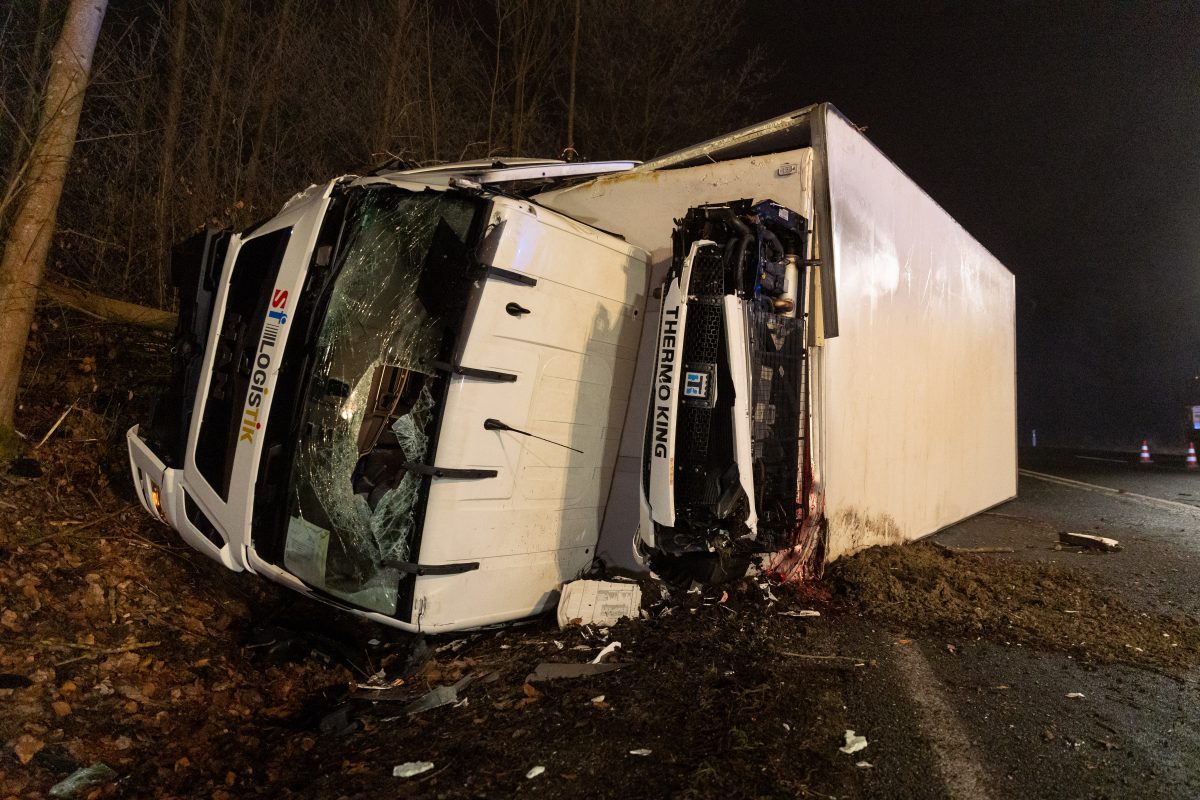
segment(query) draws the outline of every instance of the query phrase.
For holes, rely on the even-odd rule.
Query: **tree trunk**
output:
[[[252,142],[243,196],[256,200],[266,194],[258,191],[258,186],[263,146],[271,120],[271,115],[277,111],[276,98],[280,72],[286,70],[290,65],[284,60],[284,46],[292,20],[292,10],[295,0],[283,0],[277,13],[274,46],[271,57],[266,64],[265,76],[258,90],[258,106],[255,124],[252,134]]]
[[[60,38],[53,49],[40,126],[30,156],[28,183],[17,209],[0,264],[0,458],[12,455],[16,441],[12,433],[21,367],[35,304],[56,222],[58,206],[74,144],[96,43],[108,0],[71,0]]]
[[[576,99],[577,67],[580,33],[581,11],[581,0],[576,0],[570,64],[567,127],[567,144],[564,152],[567,160],[577,160],[578,156],[574,144],[574,124]]]
[[[45,280],[41,287],[43,294],[49,299],[75,310],[83,312],[107,321],[133,325],[171,332],[175,330],[177,315],[172,312],[140,305],[97,294],[51,280]]]
[[[206,215],[211,212],[212,200],[217,195],[216,184],[211,173],[212,151],[220,147],[222,131],[224,127],[223,111],[224,89],[227,83],[226,68],[234,9],[233,0],[224,0],[221,7],[221,16],[217,35],[212,51],[212,64],[194,149],[196,155],[192,178],[193,186],[200,188],[192,198],[193,206],[192,222],[201,214]]]
[[[156,209],[157,247],[155,253],[157,268],[159,304],[164,304],[166,296],[166,275],[165,268],[168,249],[173,238],[168,210],[175,197],[175,153],[181,115],[183,82],[187,55],[186,46],[189,0],[175,0],[171,12],[172,39],[165,118],[162,142],[162,156],[158,200]]]
[[[24,182],[24,174],[28,165],[27,157],[30,144],[35,137],[41,84],[37,76],[41,73],[43,53],[46,37],[48,0],[38,0],[38,10],[34,42],[27,68],[28,76],[19,123],[13,132],[15,139],[10,158],[10,162],[4,173],[7,179],[0,205],[0,234],[6,229],[5,223],[10,203],[19,192]]]

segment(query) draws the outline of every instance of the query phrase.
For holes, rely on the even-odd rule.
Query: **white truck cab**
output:
[[[642,327],[647,277],[646,254],[620,239],[493,186],[498,182],[622,170],[633,164],[570,165],[526,160],[501,166],[486,162],[331,181],[295,197],[274,218],[240,234],[207,230],[177,248],[171,265],[182,306],[174,374],[153,422],[127,433],[132,469],[143,504],[196,548],[233,570],[247,570],[399,628],[428,631],[468,628],[529,616],[553,604],[559,586],[591,565],[605,507]]]

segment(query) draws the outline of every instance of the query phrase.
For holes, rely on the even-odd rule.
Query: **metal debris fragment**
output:
[[[1122,549],[1118,540],[1096,535],[1063,531],[1058,534],[1060,543],[1071,546],[1079,546],[1101,550],[1107,552],[1116,552]]]
[[[531,683],[548,680],[588,677],[616,670],[624,665],[609,663],[590,663],[586,664],[572,663],[555,663],[543,662],[536,667],[534,671],[526,677],[526,682]]]
[[[465,676],[452,685],[437,687],[411,703],[404,708],[405,713],[412,714],[419,713],[446,705],[455,704],[459,702],[458,692],[474,680],[474,676]]]

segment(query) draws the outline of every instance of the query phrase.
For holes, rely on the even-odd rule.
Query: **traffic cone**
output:
[[[1142,465],[1149,465],[1153,463],[1151,458],[1147,440],[1144,440],[1141,446],[1139,463]]]
[[[1197,470],[1200,465],[1198,465],[1196,451],[1193,443],[1189,442],[1186,463],[1187,470]]]

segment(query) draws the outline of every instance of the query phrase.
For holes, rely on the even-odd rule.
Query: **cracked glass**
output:
[[[389,188],[365,188],[349,218],[334,262],[337,273],[317,340],[290,486],[290,514],[284,551],[284,567],[310,585],[365,609],[395,615],[401,583],[412,576],[394,565],[416,561],[413,545],[425,481],[405,464],[431,464],[430,433],[437,419],[433,364],[453,337],[456,312],[465,302],[467,283],[438,273],[448,265],[447,253],[461,253],[479,203],[461,196],[436,192],[415,193]]]

